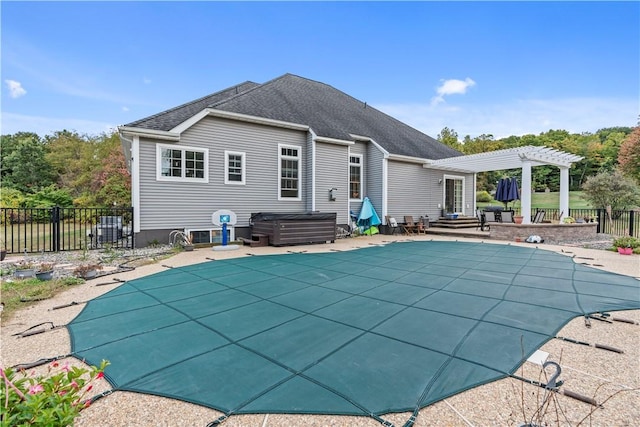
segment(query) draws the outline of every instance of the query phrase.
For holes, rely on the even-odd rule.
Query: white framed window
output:
[[[349,198],[352,200],[362,200],[362,184],[363,182],[362,155],[349,155]]]
[[[246,171],[245,164],[245,152],[224,151],[225,161],[225,184],[240,185],[245,185],[245,175]]]
[[[301,200],[301,195],[300,191],[301,187],[301,147],[280,144],[278,146],[279,153],[278,174],[279,178],[278,193],[278,200]]]
[[[196,244],[203,243],[214,243],[221,244],[223,240],[222,235],[222,227],[213,227],[211,228],[186,229],[185,232],[190,239],[192,243]],[[235,230],[233,226],[227,226],[227,239],[229,243],[235,240]]]
[[[208,149],[182,146],[157,144],[156,148],[157,162],[157,180],[164,181],[201,182],[205,183],[208,182]]]

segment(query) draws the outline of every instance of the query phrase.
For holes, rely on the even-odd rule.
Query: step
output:
[[[245,245],[249,245],[252,247],[261,247],[268,246],[269,242],[268,235],[262,234],[252,234],[250,239],[244,238],[240,238],[240,239]]]

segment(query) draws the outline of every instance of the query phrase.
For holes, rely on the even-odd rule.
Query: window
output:
[[[225,184],[245,185],[245,153],[225,151]]]
[[[444,189],[444,204],[446,213],[455,213],[464,214],[464,186],[465,182],[464,177],[444,175],[445,182]]]
[[[300,200],[300,147],[292,146],[279,145],[279,178],[279,199],[291,199]]]
[[[354,155],[349,157],[349,195],[350,199],[362,200],[362,155]]]
[[[157,145],[157,179],[168,181],[193,181],[208,182],[208,169],[206,165],[206,160],[208,157],[208,150],[188,147],[181,147],[162,145]]]
[[[222,227],[212,227],[214,228],[194,229],[190,229],[185,231],[186,233],[194,244],[205,243],[216,243],[221,244],[223,240],[222,237]],[[227,226],[227,241],[230,242],[235,240],[235,231],[233,226]]]

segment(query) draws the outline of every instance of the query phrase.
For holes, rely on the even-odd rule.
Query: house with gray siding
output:
[[[401,221],[404,216],[438,218],[443,211],[473,216],[475,208],[475,174],[434,166],[434,161],[461,156],[458,151],[329,85],[294,75],[287,74],[262,84],[245,82],[143,119],[119,127],[119,133],[132,174],[132,204],[135,212],[134,229],[137,244],[142,247],[152,241],[166,242],[171,230],[185,230],[199,242],[220,241],[220,228],[212,224],[212,214],[219,210],[231,210],[237,215],[237,222],[229,231],[231,239],[250,236],[251,214],[262,212],[284,213],[316,211],[336,214],[337,224],[348,225],[350,211],[359,212],[364,197],[369,197],[381,218],[388,215]]]

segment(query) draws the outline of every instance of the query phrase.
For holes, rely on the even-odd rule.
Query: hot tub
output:
[[[334,242],[336,238],[336,213],[308,212],[300,213],[255,213],[251,215],[252,234],[263,234],[268,236],[270,245],[277,246],[316,243]]]

